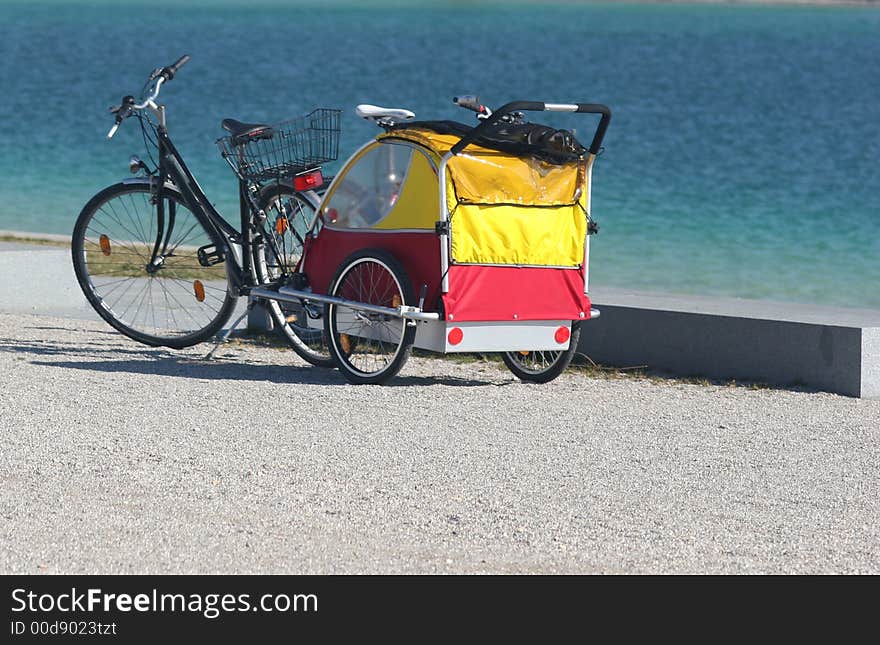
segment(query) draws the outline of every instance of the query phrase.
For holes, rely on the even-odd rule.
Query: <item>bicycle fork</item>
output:
[[[156,202],[157,224],[157,232],[155,241],[149,262],[146,267],[147,273],[151,274],[156,273],[163,264],[168,253],[168,245],[174,228],[176,215],[176,203],[173,201],[168,201],[168,224],[166,228],[165,223],[165,201],[160,188],[154,198]]]

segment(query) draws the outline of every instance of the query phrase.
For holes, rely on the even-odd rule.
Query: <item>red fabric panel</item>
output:
[[[580,270],[529,267],[453,265],[449,271],[449,292],[443,296],[447,319],[459,322],[476,321],[546,320],[576,320],[589,316],[590,302],[584,291],[583,275]]]
[[[316,238],[306,238],[306,258],[304,270],[315,293],[325,294],[334,275],[341,264],[348,256],[358,250],[370,248],[385,250],[395,257],[403,266],[412,284],[413,292],[417,301],[423,283],[428,285],[424,307],[428,311],[435,311],[440,297],[440,255],[439,240],[433,231],[421,233],[410,232],[342,231],[324,228]]]

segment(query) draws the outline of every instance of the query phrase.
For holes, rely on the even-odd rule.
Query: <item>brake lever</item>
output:
[[[107,138],[112,139],[124,119],[130,116],[132,109],[128,106],[121,106],[119,110],[116,113],[116,118],[114,124],[108,133]]]
[[[127,118],[132,114],[135,103],[134,97],[130,95],[123,97],[122,104],[118,106],[112,106],[109,111],[116,115],[115,123],[108,133],[107,138],[110,139],[114,136],[122,121]]]
[[[152,72],[149,77],[147,83],[151,82],[157,78],[162,72],[165,69],[161,67],[156,67]]]

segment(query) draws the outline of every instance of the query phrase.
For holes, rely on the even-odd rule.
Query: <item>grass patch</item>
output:
[[[600,365],[584,354],[577,354],[568,369],[591,377],[611,379],[621,379],[646,380],[655,384],[712,386],[729,387],[738,387],[757,391],[761,390],[788,389],[781,386],[773,386],[767,383],[752,381],[739,381],[735,379],[716,379],[701,375],[680,376],[657,370],[645,365],[626,367],[620,367]]]
[[[245,329],[241,329],[233,332],[227,340],[226,344],[235,346],[269,348],[286,351],[288,350],[293,351],[290,346],[278,333]]]
[[[147,263],[152,254],[152,246],[148,245],[127,243],[114,244],[107,240],[104,248],[97,242],[86,240],[85,247],[89,275],[95,276],[123,277],[150,277],[146,270]],[[195,249],[179,247],[172,256],[166,257],[162,267],[151,277],[183,280],[226,281],[226,269],[223,263],[208,267],[200,265]]]
[[[4,234],[0,236],[0,242],[6,242],[27,244],[39,246],[46,246],[62,248],[70,248],[71,244],[70,241],[51,239],[21,235]]]

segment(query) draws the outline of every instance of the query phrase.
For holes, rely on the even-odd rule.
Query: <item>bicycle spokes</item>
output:
[[[212,259],[221,258],[209,231],[195,215],[180,203],[166,209],[163,223],[148,185],[116,186],[81,215],[74,238],[74,264],[86,294],[102,316],[123,332],[143,342],[184,346],[212,333],[224,322],[233,305],[225,264],[207,265],[199,260],[199,250],[213,249]],[[180,198],[165,195],[166,206]],[[164,252],[157,252],[156,239]]]

